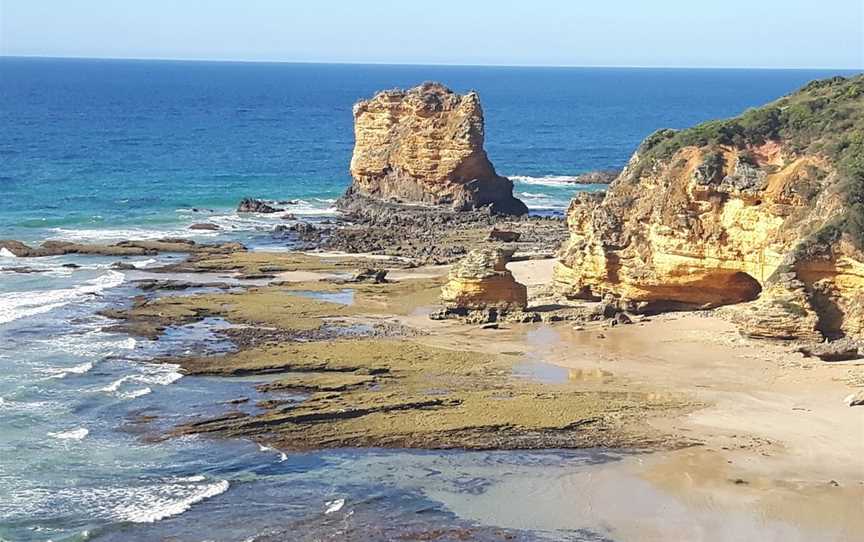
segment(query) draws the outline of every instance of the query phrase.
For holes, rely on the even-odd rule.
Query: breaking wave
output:
[[[509,176],[508,178],[517,183],[533,185],[550,186],[562,187],[563,186],[572,186],[578,184],[579,176],[567,175],[553,175],[536,177],[528,176]]]
[[[88,429],[83,427],[66,431],[56,432],[49,432],[48,435],[50,437],[62,440],[82,440],[87,437],[89,433]]]
[[[104,290],[118,286],[124,282],[124,274],[114,271],[109,272],[76,287],[60,289],[0,294],[0,324],[10,322],[18,319],[45,313],[91,295],[100,293]]]
[[[196,477],[189,477],[189,482],[174,483],[140,492],[127,502],[115,507],[114,514],[120,519],[136,523],[152,523],[163,519],[181,514],[190,509],[192,505],[221,494],[229,489],[230,483],[226,480],[217,481],[213,483],[196,485],[200,479]]]

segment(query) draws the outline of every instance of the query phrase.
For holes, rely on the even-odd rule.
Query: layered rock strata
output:
[[[488,207],[496,214],[520,215],[527,213],[527,207],[512,195],[513,185],[510,180],[497,174],[484,149],[484,118],[478,95],[473,92],[462,96],[437,83],[427,83],[407,91],[397,90],[380,92],[371,99],[359,102],[354,107],[355,145],[350,168],[353,182],[343,200],[343,205],[358,198],[377,201],[444,206],[459,211]]]
[[[512,255],[512,251],[496,248],[472,250],[463,260],[452,267],[447,282],[442,289],[441,299],[447,310],[456,310],[465,311],[494,309],[499,312],[522,310],[527,307],[527,287],[516,281],[506,266]]]
[[[604,196],[582,196],[574,199],[567,213],[570,238],[561,251],[554,278],[557,288],[569,297],[599,298],[611,294],[627,309],[646,312],[683,308],[706,308],[742,303],[726,311],[746,335],[784,339],[819,339],[861,334],[864,323],[864,219],[864,78],[836,79],[809,84],[804,90],[733,119],[709,123],[679,132],[664,129],[646,140]]]

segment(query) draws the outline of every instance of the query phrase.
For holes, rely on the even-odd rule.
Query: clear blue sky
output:
[[[0,55],[348,62],[605,66],[794,67],[864,68],[864,0],[536,0],[175,0],[0,0]]]

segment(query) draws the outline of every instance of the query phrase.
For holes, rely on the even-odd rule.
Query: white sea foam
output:
[[[142,261],[132,262],[131,265],[132,265],[138,269],[143,269],[150,265],[154,263],[158,260],[152,259],[148,259]]]
[[[536,177],[515,175],[507,177],[516,183],[533,185],[552,186],[572,186],[576,184],[580,176],[564,175],[552,175]]]
[[[49,432],[48,435],[53,438],[64,440],[81,440],[85,438],[89,433],[88,429],[83,427],[66,431],[58,432]]]
[[[140,492],[132,503],[122,504],[115,509],[115,515],[122,520],[138,523],[152,523],[163,519],[181,514],[190,509],[192,505],[221,494],[228,490],[230,485],[226,479],[209,484],[200,485],[182,484],[171,484],[154,492]]]
[[[279,454],[279,463],[286,461],[288,457],[286,453],[271,447],[259,444],[259,450],[262,452],[271,452]]]
[[[49,378],[55,378],[57,379],[64,378],[72,373],[77,375],[84,374],[91,370],[94,366],[92,362],[86,362],[75,366],[62,368],[45,368],[40,370],[40,372],[50,375]]]
[[[152,389],[149,387],[143,387],[145,388],[138,389],[125,393],[118,394],[123,398],[128,399],[132,399],[146,395],[152,392]]]
[[[16,258],[18,257],[6,248],[4,248],[6,247],[0,248],[0,257],[7,258]]]
[[[153,390],[148,387],[129,391],[123,390],[131,383],[155,385],[168,385],[184,376],[176,370],[180,367],[173,364],[141,364],[137,366],[143,373],[122,376],[108,385],[97,390],[125,398],[133,398],[145,395]]]
[[[88,241],[93,242],[99,241],[108,242],[115,242],[132,239],[139,240],[154,240],[169,237],[187,236],[191,233],[184,229],[175,228],[169,229],[149,229],[139,228],[117,229],[78,229],[52,228],[51,238],[65,241],[82,242]]]
[[[0,294],[0,324],[35,315],[45,313],[92,294],[97,294],[107,289],[118,286],[124,282],[124,274],[114,271],[109,272],[76,287],[52,290],[46,290],[23,292],[13,292]]]
[[[0,410],[8,410],[22,412],[29,412],[36,413],[43,415],[50,411],[57,411],[62,406],[56,402],[43,401],[25,402],[2,398],[0,398]]]
[[[192,475],[194,476],[178,477],[172,480],[178,482],[184,482],[188,483],[193,482],[201,482],[206,480],[206,477],[202,475]]]
[[[324,514],[326,515],[337,512],[343,508],[345,504],[345,499],[338,499],[334,500],[325,502],[326,508]]]
[[[93,329],[84,333],[71,333],[59,336],[46,338],[39,341],[46,348],[52,351],[61,351],[65,353],[89,359],[96,357],[100,358],[112,355],[118,350],[133,350],[138,342],[133,338],[122,338],[103,332],[99,329]],[[42,372],[53,372],[57,373],[70,370],[66,368],[59,368],[55,370],[51,369]]]

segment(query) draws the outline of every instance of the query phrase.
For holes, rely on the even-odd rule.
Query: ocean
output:
[[[622,167],[644,136],[661,127],[679,128],[735,114],[795,90],[808,81],[843,72],[792,70],[702,70],[531,68],[177,62],[0,58],[0,239],[100,241],[181,236],[204,240],[239,240],[254,248],[284,248],[268,234],[278,219],[239,216],[233,211],[242,196],[292,201],[287,210],[302,218],[327,217],[350,180],[347,170],[353,142],[351,105],[379,90],[437,80],[458,91],[478,90],[486,113],[486,148],[498,172],[514,179],[517,193],[535,213],[561,213],[576,190],[594,190],[567,182],[583,172]],[[541,521],[502,501],[502,487],[517,492],[553,486],[561,499],[580,494],[578,486],[562,484],[560,477],[626,459],[603,450],[487,453],[340,450],[288,455],[244,441],[226,442],[187,437],[158,442],[142,438],[142,423],[155,415],[164,427],[207,414],[218,400],[256,393],[249,380],[182,377],[174,366],[149,363],[155,356],[197,351],[203,339],[211,350],[231,348],[211,336],[215,321],[171,330],[164,339],[152,341],[101,331],[109,321],[97,314],[101,309],[125,305],[137,291],[132,281],[144,273],[110,269],[115,258],[69,256],[27,260],[0,253],[0,505],[0,541],[117,540],[247,540],[288,527],[297,540],[337,540],[343,532],[366,532],[387,540],[380,524],[410,527],[438,525],[511,529],[515,540],[615,540],[614,527],[564,513]],[[188,225],[206,220],[223,226],[219,232],[189,232]],[[177,257],[132,258],[141,270]],[[37,273],[13,273],[13,267],[31,267]]]

